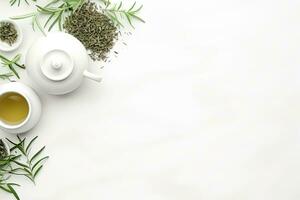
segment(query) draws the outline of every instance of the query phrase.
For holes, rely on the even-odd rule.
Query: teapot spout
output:
[[[101,77],[90,72],[86,70],[85,70],[83,74],[85,77],[95,81],[100,82],[102,81],[102,77]]]

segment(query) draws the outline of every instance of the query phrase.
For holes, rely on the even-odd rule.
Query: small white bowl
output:
[[[8,52],[16,50],[21,45],[23,38],[23,33],[20,27],[15,21],[8,19],[1,19],[0,22],[8,22],[14,25],[17,31],[18,35],[16,42],[11,45],[11,46],[8,44],[0,40],[0,51]]]

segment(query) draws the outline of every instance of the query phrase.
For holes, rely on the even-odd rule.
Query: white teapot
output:
[[[59,32],[55,32],[53,33],[49,33],[46,37],[42,37],[36,40],[29,49],[27,53],[25,62],[27,69],[28,76],[42,89],[49,94],[60,95],[71,92],[80,86],[83,78],[84,77],[100,82],[102,78],[87,71],[87,68],[89,64],[89,57],[85,48],[81,42],[70,34]]]

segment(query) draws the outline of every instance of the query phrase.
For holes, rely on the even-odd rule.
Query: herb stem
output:
[[[14,66],[18,67],[22,69],[25,69],[25,65],[23,64],[19,64],[18,61],[20,60],[21,56],[20,54],[17,55],[12,59],[11,60],[0,54],[0,61],[2,61],[2,64],[3,66],[8,68],[12,74],[14,74],[19,80],[20,78],[20,77],[15,68],[14,67]],[[9,72],[9,74],[2,74],[2,76],[0,76],[1,79],[9,79],[11,77]]]

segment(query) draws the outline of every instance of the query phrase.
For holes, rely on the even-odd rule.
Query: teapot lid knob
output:
[[[52,61],[51,66],[53,69],[58,70],[59,70],[63,67],[63,63],[56,61]]]
[[[40,63],[40,67],[43,75],[49,79],[53,81],[61,81],[65,79],[70,76],[74,68],[73,60],[72,59],[68,53],[62,50],[58,49],[47,52],[43,57],[43,58]]]

